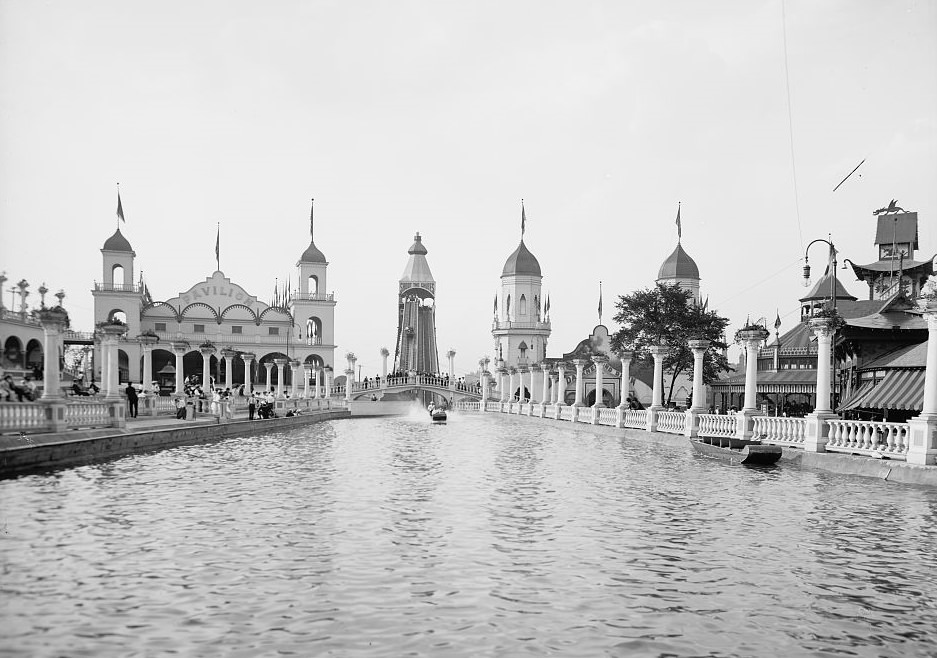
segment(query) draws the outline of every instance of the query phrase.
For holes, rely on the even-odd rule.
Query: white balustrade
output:
[[[830,428],[829,439],[826,445],[827,451],[844,452],[874,456],[885,456],[896,459],[905,459],[909,445],[909,424],[899,423],[836,419],[827,421]]]
[[[617,410],[614,408],[600,408],[598,411],[597,425],[615,426],[617,418]]]
[[[625,411],[623,417],[623,426],[627,428],[641,429],[645,429],[647,425],[647,410],[630,410]]]
[[[65,423],[68,428],[91,427],[95,427],[108,426],[112,424],[112,420],[109,415],[109,405],[102,402],[74,402],[66,405],[65,416]]]
[[[735,415],[701,414],[698,435],[704,437],[726,437],[730,438],[736,436],[737,430],[737,419]]]
[[[680,434],[684,434],[686,416],[684,412],[668,411],[660,411],[657,416],[657,430],[661,432]]]
[[[560,413],[560,420],[571,421],[573,417],[573,407],[569,406],[562,406]]]
[[[765,443],[777,445],[794,446],[803,446],[806,436],[807,422],[806,418],[760,416],[755,416],[753,420],[753,438],[758,439]]]
[[[0,428],[4,431],[13,431],[36,430],[44,429],[48,424],[45,414],[45,408],[39,404],[33,403],[5,402],[0,405]]]

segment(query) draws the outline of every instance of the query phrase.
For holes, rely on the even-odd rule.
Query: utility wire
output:
[[[801,251],[804,248],[799,207],[799,197],[797,183],[796,164],[792,115],[792,108],[789,76],[786,28],[785,0],[781,0],[782,26],[784,61],[787,100],[789,124],[789,136],[791,156],[792,177],[796,217],[797,217],[798,232]]]

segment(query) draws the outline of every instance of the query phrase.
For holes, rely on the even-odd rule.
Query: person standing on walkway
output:
[[[249,398],[248,403],[249,420],[254,420],[255,413],[256,409],[256,396],[252,393]]]
[[[132,383],[129,383],[125,391],[126,392],[129,408],[129,417],[136,418],[138,414],[138,395],[136,390]]]
[[[186,414],[186,399],[182,396],[178,396],[175,401],[176,411],[177,409],[176,418],[185,420]]]

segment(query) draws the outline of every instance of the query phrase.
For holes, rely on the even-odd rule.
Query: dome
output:
[[[414,237],[414,242],[408,250],[408,254],[413,255],[417,254],[420,255],[426,255],[428,251],[422,243],[420,234],[416,233]]]
[[[311,241],[309,245],[300,258],[300,262],[307,263],[327,263],[326,256],[315,246],[314,241]]]
[[[534,255],[528,250],[522,239],[517,248],[508,258],[503,268],[502,277],[509,276],[524,275],[542,277],[541,269],[538,261]]]
[[[659,270],[658,279],[681,279],[685,278],[698,279],[700,278],[698,267],[693,259],[689,256],[678,241],[677,246],[670,256],[664,261]]]
[[[128,252],[134,252],[129,242],[122,234],[118,228],[112,236],[106,240],[101,250],[111,251]]]

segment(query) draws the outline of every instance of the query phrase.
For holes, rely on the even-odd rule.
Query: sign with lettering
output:
[[[265,303],[258,301],[256,297],[248,293],[240,286],[232,282],[220,272],[215,272],[212,277],[208,278],[205,282],[196,284],[186,291],[181,293],[175,298],[165,301],[180,309],[197,302],[204,303],[216,309],[224,309],[234,304],[242,304],[250,308],[258,315],[269,306]]]

